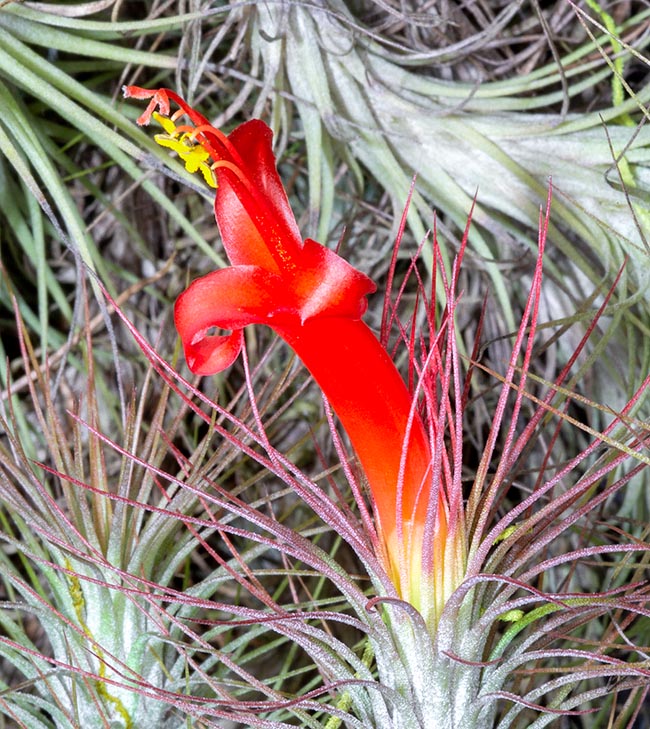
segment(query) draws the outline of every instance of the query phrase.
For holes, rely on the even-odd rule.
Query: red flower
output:
[[[428,536],[435,552],[447,537],[446,505],[431,480],[432,457],[428,434],[413,405],[413,399],[387,352],[361,318],[367,308],[366,295],[376,290],[372,281],[329,249],[310,239],[302,240],[275,165],[271,131],[260,119],[244,123],[227,136],[212,126],[170,89],[152,91],[126,86],[125,96],[152,100],[138,122],[146,125],[157,108],[166,133],[157,140],[177,150],[191,170],[201,168],[206,176],[206,152],[216,179],[215,215],[231,267],[210,273],[194,282],[176,301],[175,320],[189,368],[196,374],[209,375],[231,365],[241,351],[243,327],[253,324],[267,324],[292,347],[327,396],[352,442],[370,488],[379,533],[383,540],[383,560],[400,594],[416,604],[421,574],[421,546],[425,524],[436,523],[436,534]],[[176,127],[174,121],[180,114],[189,117],[191,125]],[[169,120],[170,99],[181,109]],[[222,335],[208,333],[214,327],[230,331]]]

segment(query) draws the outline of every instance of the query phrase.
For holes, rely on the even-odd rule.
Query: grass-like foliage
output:
[[[647,725],[649,527],[647,387],[650,368],[648,53],[648,3],[587,0],[416,3],[330,0],[211,3],[0,2],[0,727],[35,729],[312,727],[316,729],[528,729],[542,727],[638,729]],[[213,193],[134,123],[143,110],[120,96],[122,84],[172,87],[226,132],[239,121],[261,116],[273,128],[280,172],[302,235],[312,235],[379,284],[365,318],[398,366],[435,453],[431,471],[443,497],[449,541],[422,556],[423,590],[407,594],[382,557],[372,491],[341,423],[296,356],[264,327],[245,329],[243,357],[225,373],[200,379],[189,374],[172,323],[172,304],[193,278],[226,265],[211,209]],[[425,513],[426,534],[440,528],[440,511]],[[553,202],[539,216],[552,176]]]

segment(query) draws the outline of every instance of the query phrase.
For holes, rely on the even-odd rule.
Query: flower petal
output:
[[[241,329],[245,326],[256,323],[270,323],[278,318],[298,319],[295,301],[281,277],[255,266],[237,266],[216,271],[196,280],[176,301],[174,313],[176,327],[182,340],[188,366],[196,374],[213,374],[226,368],[236,359],[241,347]],[[208,335],[209,329],[215,327],[232,331],[227,335]]]
[[[311,239],[306,238],[299,262],[299,273],[295,278],[295,289],[300,302],[300,316],[303,323],[308,319],[317,316],[333,316],[359,319],[365,313],[367,306],[365,296],[377,290],[374,282],[364,274],[357,270],[332,250]]]
[[[245,171],[255,186],[272,206],[276,218],[280,218],[285,229],[284,234],[289,234],[296,242],[299,249],[302,245],[302,238],[292,210],[290,206],[285,189],[276,167],[276,160],[272,146],[273,134],[271,129],[262,121],[258,119],[252,119],[240,125],[229,134],[228,139],[237,150],[245,166]]]
[[[224,248],[231,263],[236,266],[243,265],[252,265],[280,274],[280,269],[269,250],[269,246],[262,235],[251,214],[240,197],[246,193],[240,189],[237,182],[230,179],[233,175],[217,168],[217,192],[215,200],[215,215]]]
[[[243,330],[239,329],[228,335],[204,335],[199,337],[193,342],[183,342],[186,361],[191,371],[198,375],[210,375],[222,371],[234,363],[239,355],[243,342]]]
[[[287,264],[299,254],[302,247],[302,239],[285,191],[277,171],[272,146],[272,131],[263,121],[255,119],[238,126],[228,138],[239,155],[242,164],[241,171],[250,184],[248,188],[228,167],[216,167],[218,189],[215,204],[215,213],[226,252],[233,265],[255,265],[279,272],[278,257]]]

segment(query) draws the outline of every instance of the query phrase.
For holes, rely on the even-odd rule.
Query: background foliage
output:
[[[602,326],[569,386],[587,399],[571,411],[577,419],[598,427],[625,403],[650,369],[649,247],[650,139],[648,130],[650,11],[645,2],[377,2],[128,2],[101,0],[93,2],[2,2],[0,10],[0,304],[2,592],[3,680],[0,707],[8,726],[121,726],[156,717],[156,726],[225,726],[231,698],[277,701],[265,720],[322,727],[317,707],[282,708],[286,695],[305,694],[321,685],[310,630],[324,653],[351,649],[366,630],[351,617],[365,590],[362,566],[337,535],[254,460],[266,447],[247,397],[246,372],[239,366],[199,388],[225,408],[202,415],[157,372],[99,289],[103,285],[141,335],[181,369],[169,309],[189,279],[223,264],[208,193],[133,123],[141,111],[121,100],[121,85],[172,86],[224,129],[257,115],[274,126],[282,174],[304,234],[341,247],[346,257],[382,284],[413,174],[418,178],[399,264],[404,270],[436,214],[439,234],[451,259],[477,189],[477,202],[458,314],[465,350],[471,353],[482,299],[489,290],[482,355],[486,366],[501,371],[533,276],[538,213],[551,174],[555,191],[536,373],[549,382],[575,347],[619,267],[628,262]],[[287,353],[260,332],[249,338],[250,378],[270,442],[319,483],[327,483],[335,457],[321,403]],[[598,523],[645,541],[649,514],[647,476],[602,506]],[[343,616],[333,627],[315,615],[308,629],[222,626],[228,605],[245,625],[246,611],[289,605]],[[494,398],[487,377],[476,384],[477,407],[467,427],[468,471],[483,451]],[[641,579],[644,565],[620,560],[608,570],[581,564],[580,584],[596,591]],[[595,717],[574,717],[572,726],[608,726],[608,712],[619,705],[619,727],[639,710],[643,695],[622,681],[622,692]],[[317,541],[318,558],[304,546],[282,556],[274,549],[286,526]],[[242,507],[241,515],[216,525],[230,498],[268,507],[277,527]],[[566,455],[585,445],[581,432],[565,427],[558,441]],[[351,678],[367,669],[361,645],[342,659]],[[638,646],[648,645],[647,620],[631,628]],[[255,544],[236,531],[244,523],[264,536]],[[382,302],[374,302],[368,317],[378,325]],[[241,438],[252,451],[243,457],[231,440]],[[123,688],[138,675],[143,695]],[[595,545],[601,537],[597,529],[580,537]],[[233,437],[225,441],[210,427],[216,423]],[[162,497],[166,512],[145,511]],[[216,696],[217,706],[205,711],[201,700]],[[535,446],[539,459],[547,441],[541,434]],[[617,643],[615,620],[608,630]]]

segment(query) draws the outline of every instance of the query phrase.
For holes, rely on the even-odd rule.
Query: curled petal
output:
[[[262,120],[254,119],[240,125],[229,134],[228,139],[237,150],[243,163],[243,169],[254,186],[267,203],[271,205],[276,223],[281,225],[282,234],[290,239],[293,248],[292,253],[296,253],[302,246],[302,237],[289,203],[285,189],[276,167],[276,160],[272,146],[273,132]]]
[[[191,371],[198,375],[209,375],[222,371],[234,363],[239,355],[243,342],[243,330],[239,329],[228,335],[209,335],[199,333],[192,342],[183,342],[186,361]]]
[[[300,316],[303,323],[308,319],[318,316],[332,316],[359,319],[365,313],[367,306],[365,296],[377,290],[374,282],[364,274],[357,270],[333,251],[313,240],[306,238],[299,262],[300,271],[295,280],[295,290],[300,302]]]
[[[296,318],[295,300],[290,294],[283,279],[277,275],[255,266],[237,266],[213,272],[193,282],[187,290],[177,299],[174,312],[175,323],[183,344],[188,365],[195,374],[213,374],[229,366],[236,359],[241,347],[241,329],[249,324],[260,323],[270,324],[279,317]],[[210,335],[209,330],[214,327],[232,331],[227,335]]]

